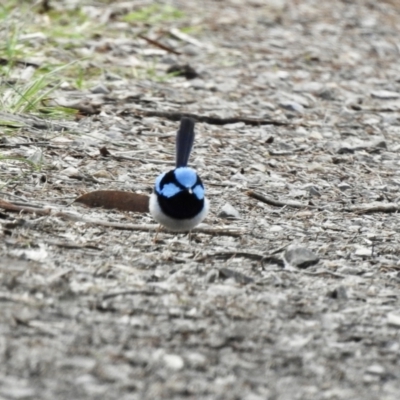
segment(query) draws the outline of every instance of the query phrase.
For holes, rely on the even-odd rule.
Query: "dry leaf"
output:
[[[82,203],[89,207],[102,207],[108,209],[117,209],[121,211],[130,211],[144,213],[149,211],[149,196],[141,194],[114,190],[109,191],[96,191],[87,193],[74,200],[77,202]]]

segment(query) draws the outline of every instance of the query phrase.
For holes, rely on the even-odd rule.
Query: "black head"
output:
[[[172,218],[179,219],[189,219],[194,217],[200,213],[204,206],[204,187],[200,178],[193,169],[186,167],[181,167],[163,174],[158,177],[156,181],[155,190],[161,210],[167,215]]]

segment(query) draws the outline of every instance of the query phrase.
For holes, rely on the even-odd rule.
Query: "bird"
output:
[[[176,159],[175,168],[161,174],[156,178],[154,188],[149,201],[149,209],[150,213],[155,220],[170,231],[179,232],[189,232],[204,220],[209,210],[209,202],[205,195],[205,189],[202,181],[194,169],[188,167],[189,157],[193,146],[195,134],[194,130],[195,124],[194,120],[183,116],[176,137]]]

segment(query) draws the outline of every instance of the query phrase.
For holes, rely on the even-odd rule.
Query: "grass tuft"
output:
[[[122,19],[126,22],[142,22],[152,24],[161,22],[166,21],[171,21],[183,18],[185,14],[180,10],[170,5],[165,5],[154,4],[142,8],[136,11],[133,11],[125,15]]]

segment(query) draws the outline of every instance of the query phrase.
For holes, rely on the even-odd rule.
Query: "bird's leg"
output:
[[[156,244],[157,240],[157,237],[162,227],[162,226],[163,225],[159,224],[155,235],[153,240],[153,244]]]

